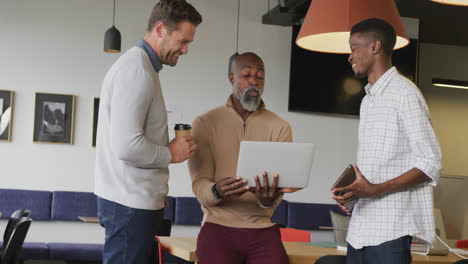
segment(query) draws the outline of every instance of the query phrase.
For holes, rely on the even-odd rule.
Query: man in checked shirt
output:
[[[357,163],[354,168],[357,176],[354,183],[345,187],[332,190],[333,196],[340,208],[349,214],[353,209],[347,236],[348,245],[347,264],[363,263],[396,264],[412,263],[410,246],[413,235],[429,243],[435,240],[432,187],[436,185],[439,179],[441,168],[441,154],[439,144],[432,127],[427,104],[416,85],[404,77],[392,66],[391,57],[396,40],[395,30],[388,22],[374,18],[357,23],[351,30],[350,43],[351,53],[348,59],[357,78],[368,78],[368,83],[365,88],[366,95],[361,102]],[[344,204],[357,199],[354,208],[346,208]]]

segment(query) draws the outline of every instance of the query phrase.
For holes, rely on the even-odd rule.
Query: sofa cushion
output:
[[[51,219],[56,220],[66,220],[79,221],[78,216],[84,216],[97,217],[97,198],[95,194],[90,192],[81,192],[59,191],[55,191],[52,196],[52,200]]]
[[[93,244],[71,243],[48,243],[50,259],[60,260],[77,261],[102,261],[102,254],[104,246],[103,244]]]
[[[203,218],[203,213],[201,209],[201,206],[197,199],[193,197],[177,197],[175,203],[175,224],[186,225],[200,225]]]
[[[8,219],[12,213],[18,209],[29,209],[31,212],[31,218],[34,220],[50,220],[51,204],[51,192],[47,191],[24,190],[8,189],[0,189],[0,212],[2,212],[1,218]]]
[[[49,257],[49,250],[46,243],[34,242],[25,242],[22,247],[21,254],[21,259],[24,260],[39,260],[48,259]]]
[[[301,203],[289,202],[288,207],[287,226],[293,228],[311,230],[319,230],[319,226],[325,226],[330,227],[332,226],[329,211],[331,210],[339,213],[340,211],[339,207],[335,204],[321,204]]]
[[[21,252],[20,255],[22,260],[44,260],[49,258],[49,251],[46,243],[34,242],[24,242],[22,246]],[[0,242],[0,247],[2,247],[3,243],[4,242]]]
[[[276,208],[271,218],[271,221],[285,227],[286,225],[287,227],[287,211],[288,203],[286,200],[282,200],[278,206]]]
[[[174,218],[175,204],[175,199],[174,197],[168,196],[167,198],[168,204],[169,205],[164,208],[164,218],[169,220],[172,222],[174,222]]]

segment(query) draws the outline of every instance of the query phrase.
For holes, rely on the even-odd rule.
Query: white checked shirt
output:
[[[439,144],[431,125],[428,108],[418,88],[410,81],[398,73],[393,66],[372,85],[368,84],[365,88],[367,94],[363,99],[360,112],[359,135],[357,165],[364,176],[372,183],[377,184],[390,180],[399,176],[413,168],[423,171],[432,181],[375,199],[367,198],[362,198],[355,204],[351,219],[347,236],[347,240],[354,248],[359,249],[366,246],[375,246],[407,235],[416,236],[432,244],[434,237],[434,224],[432,186],[436,185],[439,179],[441,168],[441,154]]]

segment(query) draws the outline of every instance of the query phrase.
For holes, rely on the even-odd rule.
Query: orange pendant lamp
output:
[[[395,4],[394,0],[312,0],[311,4],[296,40],[296,44],[300,47],[308,50],[329,53],[350,53],[349,42],[349,36],[352,26],[363,20],[371,18],[380,18],[390,23],[394,28],[397,34],[396,49],[406,46],[409,42],[408,36],[404,28],[397,8]]]
[[[429,0],[431,1],[443,4],[454,5],[464,6],[468,6],[468,0]]]

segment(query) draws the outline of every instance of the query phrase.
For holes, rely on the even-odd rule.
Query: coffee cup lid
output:
[[[175,124],[174,130],[187,130],[191,129],[191,126],[188,124]]]

